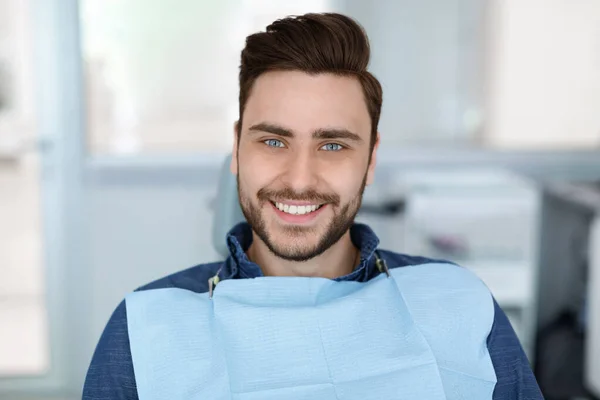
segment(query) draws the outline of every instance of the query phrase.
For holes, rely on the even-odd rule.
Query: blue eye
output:
[[[328,143],[322,147],[323,150],[330,151],[339,151],[343,149],[343,146],[339,144],[335,143]]]
[[[265,144],[270,147],[281,147],[279,148],[285,147],[283,143],[279,140],[273,139],[269,139],[264,141]]]

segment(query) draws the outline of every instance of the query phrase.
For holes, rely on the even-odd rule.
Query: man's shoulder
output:
[[[183,289],[198,293],[203,293],[208,291],[208,280],[215,275],[224,263],[223,260],[219,262],[216,262],[201,264],[179,271],[146,284],[136,289],[136,292],[160,289],[172,288]]]
[[[383,258],[386,262],[389,269],[392,269],[404,267],[425,265],[434,264],[442,264],[450,266],[458,267],[458,265],[452,262],[447,260],[431,258],[422,256],[418,256],[399,253],[388,250],[381,249],[377,251]]]
[[[215,275],[224,262],[216,262],[212,263],[200,264],[190,268],[184,269],[151,282],[140,287],[125,297],[118,305],[110,318],[105,330],[104,336],[123,336],[122,332],[127,330],[127,299],[137,295],[141,292],[154,290],[171,288],[182,289],[197,293],[204,293],[208,291],[208,279]]]
[[[112,314],[100,338],[87,374],[83,392],[83,399],[137,398],[137,390],[130,345],[129,332],[129,319],[127,301],[122,300]],[[156,289],[175,288],[200,293],[206,292],[208,288],[208,279],[216,274],[224,262],[213,262],[215,263],[202,264],[174,273],[140,287],[135,292],[148,291]]]
[[[443,293],[448,291],[454,292],[457,284],[464,288],[469,288],[476,289],[480,291],[488,292],[487,288],[481,279],[472,271],[456,263],[446,260],[403,254],[385,250],[379,250],[380,254],[385,261],[390,271],[399,278],[406,279],[412,282],[423,289],[427,288],[439,290]]]

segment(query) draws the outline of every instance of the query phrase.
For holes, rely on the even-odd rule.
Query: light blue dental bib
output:
[[[368,282],[338,282],[322,278],[270,277],[221,281],[210,300],[208,293],[199,294],[181,289],[161,289],[132,293],[126,299],[129,337],[138,393],[140,400],[159,399],[295,400],[300,399],[401,399],[405,400],[472,399],[483,400],[492,398],[496,377],[486,343],[494,318],[493,300],[487,288],[470,272],[457,266],[445,264],[428,264],[391,269],[389,277],[382,274]]]

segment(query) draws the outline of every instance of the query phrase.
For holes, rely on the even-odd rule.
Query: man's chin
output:
[[[323,228],[321,224],[312,223],[304,224],[296,224],[283,221],[277,218],[272,218],[267,224],[267,230],[271,237],[275,238],[278,236],[287,236],[293,238],[297,238],[305,235],[309,238],[314,238],[315,236],[319,236],[323,234]]]
[[[319,255],[312,249],[294,249],[289,247],[283,248],[272,247],[271,250],[274,255],[283,260],[287,261],[300,262],[304,262],[309,260]]]
[[[301,233],[296,232],[291,234],[296,236],[296,238],[285,235],[280,235],[274,239],[272,235],[269,240],[266,244],[273,254],[274,254],[280,258],[290,261],[305,261],[316,256],[316,251],[318,243],[314,240],[316,239],[314,235],[310,235],[309,237],[300,237]]]

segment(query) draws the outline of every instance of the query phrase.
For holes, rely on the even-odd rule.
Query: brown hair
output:
[[[379,82],[367,69],[370,58],[370,50],[368,38],[363,28],[353,19],[337,13],[326,13],[318,14],[311,13],[300,16],[292,16],[278,20],[267,26],[266,31],[253,34],[247,37],[245,47],[242,51],[239,79],[240,88],[239,99],[239,121],[237,125],[238,139],[240,134],[244,109],[254,82],[263,73],[275,70],[299,70],[310,74],[329,73],[345,76],[353,76],[358,79],[362,87],[371,121],[371,147],[375,144],[382,103],[382,89]]]

